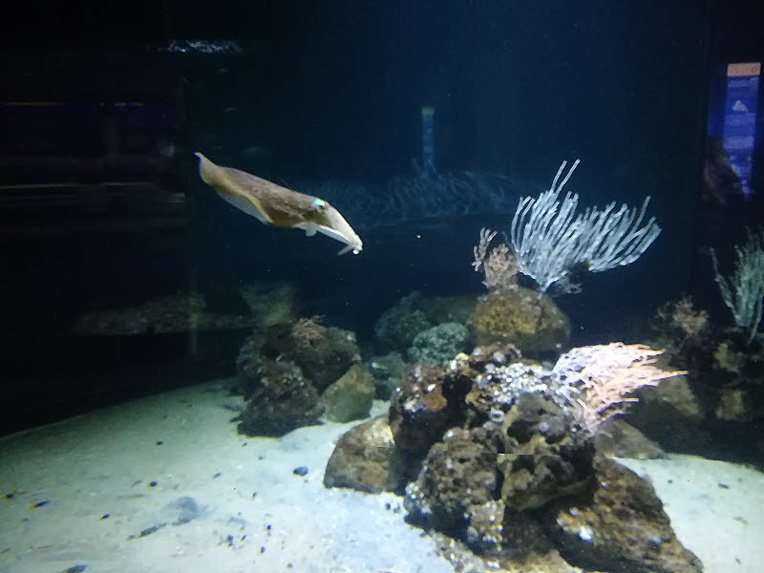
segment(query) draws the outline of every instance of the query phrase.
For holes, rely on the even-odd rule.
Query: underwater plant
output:
[[[324,317],[321,315],[315,315],[305,318],[305,317],[298,319],[292,327],[292,337],[297,345],[302,348],[310,348],[315,347],[318,342],[326,335],[326,328],[322,323]]]
[[[670,313],[670,321],[674,326],[679,328],[686,338],[698,338],[708,325],[708,313],[704,310],[696,310],[690,298],[686,296],[675,303]]]
[[[690,297],[686,296],[678,300],[664,305],[656,312],[656,322],[654,326],[666,340],[670,347],[669,355],[673,355],[682,351],[687,342],[692,346],[702,346],[709,335],[711,330],[709,316],[705,310],[696,309]]]
[[[638,402],[637,398],[630,396],[633,392],[644,386],[656,386],[664,379],[687,374],[687,371],[667,371],[655,366],[656,358],[665,351],[638,344],[628,345],[621,343],[573,348],[558,360],[552,371],[558,383],[563,384],[574,409],[576,419],[585,430],[594,433],[598,427],[612,417],[624,413],[627,403]]]
[[[578,194],[569,192],[561,202],[557,198],[580,162],[576,160],[565,176],[560,180],[567,163],[563,162],[560,167],[550,189],[540,194],[537,198],[527,197],[521,199],[512,221],[510,239],[520,272],[530,277],[537,283],[540,294],[544,293],[555,283],[569,278],[571,271],[581,265],[591,272],[600,272],[635,262],[647,249],[662,231],[653,216],[642,226],[650,196],[646,198],[640,210],[630,208],[625,204],[616,212],[614,201],[601,210],[596,207],[587,208],[583,214],[575,214],[578,204]]]
[[[474,261],[471,263],[476,272],[482,272],[484,276],[483,283],[489,291],[503,290],[516,288],[518,267],[517,262],[508,245],[504,243],[489,250],[490,245],[498,232],[483,228],[480,232],[480,241],[473,249]]]
[[[715,278],[720,290],[724,302],[731,311],[737,327],[749,330],[749,343],[753,340],[757,332],[762,316],[762,300],[764,296],[764,230],[760,229],[757,235],[748,230],[748,241],[743,247],[735,246],[736,255],[735,274],[727,279],[721,275],[718,269],[718,263],[714,249],[710,249]]]

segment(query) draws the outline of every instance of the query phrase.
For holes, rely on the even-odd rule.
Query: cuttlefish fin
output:
[[[309,222],[296,225],[297,228],[302,228],[305,232],[306,236],[311,237],[315,235],[319,229],[318,225]]]
[[[318,232],[330,237],[341,242],[346,242],[341,234],[333,228],[326,226],[308,222],[306,223],[296,225],[296,227],[303,229],[308,237],[312,237]],[[348,244],[336,254],[341,255],[353,250],[356,255],[357,253],[357,247],[352,244]]]
[[[219,196],[235,207],[256,218],[266,224],[273,224],[273,220],[265,212],[259,199],[244,188],[241,183],[231,176],[227,169],[219,166],[211,161],[198,151],[195,155],[200,159],[199,170],[201,179],[215,189]]]
[[[267,214],[266,214],[257,200],[251,198],[247,198],[232,194],[216,189],[217,194],[231,205],[256,218],[261,222],[265,224],[273,224],[273,222]]]
[[[262,222],[280,227],[297,228],[304,230],[307,236],[313,236],[319,232],[347,245],[339,254],[351,251],[356,254],[364,248],[360,238],[337,210],[327,202],[317,197],[300,193],[245,172],[229,167],[218,166],[200,153],[194,153],[200,160],[199,170],[202,180],[214,188],[226,201]]]

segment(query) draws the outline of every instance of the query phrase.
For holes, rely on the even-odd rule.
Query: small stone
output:
[[[300,467],[296,467],[293,471],[293,474],[303,477],[303,476],[307,475],[309,470],[307,466],[298,466]]]

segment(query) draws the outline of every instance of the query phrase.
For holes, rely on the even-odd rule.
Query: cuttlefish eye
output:
[[[317,209],[321,211],[325,210],[328,204],[323,200],[319,198],[315,198],[313,202],[313,206]]]

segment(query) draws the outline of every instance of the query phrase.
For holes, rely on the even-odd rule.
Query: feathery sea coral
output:
[[[601,210],[596,207],[587,208],[583,214],[575,214],[578,204],[578,194],[569,192],[560,203],[558,197],[579,163],[578,159],[561,180],[566,163],[562,163],[550,189],[535,198],[527,197],[520,200],[511,225],[510,239],[520,272],[536,281],[540,293],[545,293],[551,285],[568,277],[572,269],[582,264],[591,272],[600,272],[635,262],[649,247],[661,231],[654,217],[642,224],[650,197],[646,198],[640,210],[623,205],[617,212],[614,201]]]
[[[663,379],[686,374],[686,371],[666,371],[654,366],[656,359],[664,351],[637,344],[612,343],[607,345],[600,345],[574,348],[559,359],[554,367],[553,372],[558,382],[567,385],[570,390],[570,398],[575,408],[578,421],[584,429],[594,432],[598,426],[613,416],[623,413],[627,403],[638,401],[630,394],[644,386],[657,386]]]

